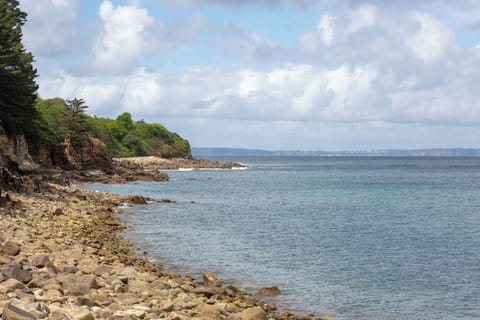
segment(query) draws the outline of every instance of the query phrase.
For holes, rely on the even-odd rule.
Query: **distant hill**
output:
[[[268,150],[233,148],[210,148],[192,147],[192,155],[195,157],[210,157],[233,156],[336,156],[379,157],[480,157],[480,149],[452,148],[413,149],[412,150],[406,149],[405,150],[399,149],[372,150],[358,151],[312,151],[290,150],[278,150],[274,151]]]

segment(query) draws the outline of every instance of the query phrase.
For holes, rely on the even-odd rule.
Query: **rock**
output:
[[[4,308],[3,312],[2,317],[3,320],[34,320],[36,319],[33,315],[26,311],[21,309],[14,306],[10,303],[8,303]]]
[[[58,208],[54,211],[53,215],[55,216],[59,216],[64,215],[64,213],[63,209],[59,208]]]
[[[52,319],[50,320],[71,320],[70,316],[66,313],[60,310],[56,310],[54,311],[53,311],[50,318]]]
[[[212,287],[200,286],[191,290],[192,293],[196,294],[203,295],[208,298],[209,298],[215,295],[221,296],[226,294],[226,289],[222,287]]]
[[[257,291],[257,295],[266,296],[271,296],[269,297],[277,296],[281,294],[281,291],[278,286],[274,286],[270,287],[261,288]]]
[[[108,267],[106,265],[102,265],[100,266],[93,271],[93,272],[96,276],[100,276],[104,274],[109,272],[110,271]]]
[[[0,284],[0,291],[8,292],[12,292],[18,289],[22,289],[25,288],[25,285],[21,282],[13,278],[11,278],[1,283]]]
[[[18,264],[8,264],[4,265],[0,265],[0,273],[4,274],[7,278],[12,278],[17,280],[25,284],[29,283],[32,279],[32,275],[30,271],[25,270]]]
[[[21,249],[20,246],[15,243],[11,241],[7,241],[0,250],[0,254],[3,255],[12,256],[16,256],[20,253]]]
[[[135,204],[145,204],[147,203],[144,197],[137,195],[130,198],[130,203]]]
[[[207,305],[202,305],[200,308],[199,315],[202,320],[222,320],[222,316],[221,316],[219,311],[215,306],[209,305],[205,304]]]
[[[214,272],[212,272],[206,271],[208,272],[204,272],[202,277],[203,281],[213,283],[219,283],[220,281]]]
[[[95,320],[94,317],[90,311],[87,307],[80,307],[68,311],[69,314],[72,320]]]
[[[70,275],[62,278],[61,277],[61,281],[63,285],[63,289],[67,291],[68,295],[72,295],[76,296],[85,295],[89,293],[91,289],[95,289],[99,287],[96,281],[95,276],[91,275],[81,276],[76,276]]]
[[[265,311],[260,307],[253,307],[236,314],[241,320],[265,320],[267,319]]]
[[[42,268],[46,266],[50,262],[49,257],[47,254],[37,254],[39,255],[35,255],[31,260],[31,265],[38,268]]]
[[[7,264],[11,263],[11,259],[7,257],[3,256],[0,256],[0,265]]]

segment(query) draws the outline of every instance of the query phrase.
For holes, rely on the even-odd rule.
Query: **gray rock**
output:
[[[20,264],[7,264],[3,265],[0,265],[0,272],[8,278],[13,278],[21,282],[26,284],[30,282],[32,280],[32,276],[31,272],[28,271],[23,269]]]

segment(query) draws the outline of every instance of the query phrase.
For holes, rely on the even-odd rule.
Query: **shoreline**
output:
[[[149,261],[147,257],[134,250],[131,243],[121,236],[121,232],[126,227],[120,218],[120,207],[124,204],[133,205],[155,200],[137,196],[124,196],[65,187],[49,183],[43,193],[18,194],[9,192],[9,200],[0,210],[0,309],[3,313],[3,319],[18,319],[22,314],[27,319],[64,319],[81,320],[104,319],[266,319],[285,320],[330,319],[305,315],[295,315],[287,311],[278,311],[275,306],[261,301],[241,288],[218,282],[215,275],[206,274],[199,280],[173,272],[166,272],[163,267]]]

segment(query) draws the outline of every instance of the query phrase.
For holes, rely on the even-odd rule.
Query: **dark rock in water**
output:
[[[0,254],[3,255],[11,256],[15,256],[19,254],[21,250],[20,246],[19,246],[15,243],[11,241],[7,241],[0,250]]]
[[[4,308],[3,312],[2,317],[3,320],[35,320],[36,318],[31,314],[26,311],[16,307],[10,303],[8,303]]]
[[[278,286],[273,286],[271,287],[261,288],[257,291],[257,295],[266,296],[277,296],[281,294],[281,291]]]
[[[130,202],[133,204],[145,204],[147,203],[144,197],[138,195],[136,196],[131,197]]]

